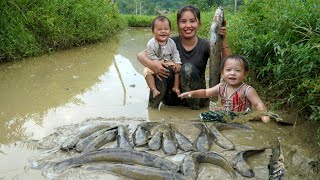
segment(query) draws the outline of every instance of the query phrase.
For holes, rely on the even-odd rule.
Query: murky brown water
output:
[[[162,106],[160,111],[153,109],[147,109],[148,90],[142,74],[143,67],[136,61],[136,53],[144,49],[148,40],[152,36],[149,29],[127,29],[107,42],[76,48],[25,60],[21,62],[0,64],[0,73],[0,179],[45,179],[39,170],[30,169],[30,164],[29,160],[44,153],[32,146],[32,140],[39,140],[55,132],[57,128],[80,123],[90,119],[96,119],[100,117],[104,119],[131,119],[122,123],[127,124],[137,124],[145,120],[170,122],[177,124],[182,133],[186,134],[193,140],[198,132],[196,128],[191,128],[193,122],[197,122],[199,112],[208,110],[205,108],[195,111],[182,107],[172,107]],[[221,132],[235,144],[237,150],[267,146],[277,137],[280,137],[285,157],[286,172],[285,179],[319,179],[320,174],[316,174],[310,169],[309,162],[320,158],[319,148],[314,145],[314,135],[318,125],[308,123],[299,119],[295,119],[290,115],[283,114],[283,118],[297,122],[295,126],[283,126],[273,121],[267,124],[259,122],[251,122],[247,124],[253,127],[254,131],[234,130],[226,130]],[[249,162],[255,172],[258,179],[267,179],[270,150],[249,158]],[[225,173],[219,168],[204,164],[199,171],[199,179],[217,179],[214,172]],[[225,152],[221,148],[213,146],[212,150],[225,154],[226,158],[233,155]]]

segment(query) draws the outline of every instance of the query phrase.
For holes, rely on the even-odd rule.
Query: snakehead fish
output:
[[[65,150],[67,151],[74,148],[79,141],[79,140],[88,136],[97,131],[103,129],[108,128],[111,126],[107,124],[98,124],[96,125],[86,126],[86,127],[80,130],[74,135],[66,140],[61,146],[61,150]]]
[[[218,146],[227,150],[233,150],[235,149],[235,145],[228,139],[222,135],[214,125],[212,125],[209,129],[210,132],[211,130],[213,137],[214,135],[215,140],[214,141]]]
[[[196,179],[199,166],[200,163],[208,163],[213,164],[219,166],[225,170],[234,180],[236,177],[235,171],[224,157],[217,153],[213,152],[194,152],[192,153],[187,155],[184,159],[181,166],[181,172],[187,177],[191,179]]]
[[[123,164],[102,164],[104,165],[91,166],[86,169],[89,170],[97,170],[108,171],[124,176],[135,179],[144,180],[151,180],[149,179],[156,180],[188,180],[187,177],[183,176],[182,174],[174,172],[166,171],[154,168],[144,166],[140,166]]]
[[[123,149],[133,149],[133,147],[128,138],[127,131],[125,127],[121,125],[119,125],[118,128],[117,144],[117,147]]]
[[[87,152],[75,157],[70,158],[54,164],[52,168],[54,172],[60,173],[64,171],[73,167],[78,167],[84,164],[100,162],[115,162],[135,164],[152,167],[159,168],[163,170],[174,172],[179,172],[179,166],[168,160],[156,155],[151,154],[146,152],[134,150],[121,149],[113,148],[108,148],[106,149],[101,149],[94,151]]]
[[[165,125],[165,128],[163,130],[162,144],[162,148],[163,152],[167,155],[173,155],[177,153],[177,145],[175,137],[171,127],[171,125],[167,124],[169,125]]]
[[[148,143],[149,138],[150,134],[149,129],[148,131],[146,127],[144,127],[144,125],[146,123],[142,123],[138,125],[135,130],[132,136],[133,142],[135,146],[142,146]]]
[[[258,149],[248,150],[241,151],[231,160],[231,164],[233,168],[237,170],[242,176],[247,177],[253,177],[255,176],[254,172],[251,168],[247,163],[245,160],[251,156],[255,154],[263,152],[266,149],[264,148],[260,149]]]
[[[99,149],[100,148],[104,145],[115,140],[117,138],[118,128],[114,128],[116,129],[109,130],[98,136],[93,140],[83,149],[82,153],[83,153]]]
[[[160,149],[162,144],[162,140],[163,134],[162,130],[163,126],[164,125],[160,125],[160,126],[151,138],[148,143],[148,147],[150,151],[151,150],[155,151]]]
[[[180,149],[186,152],[189,151],[193,151],[194,149],[192,142],[184,135],[178,131],[176,130],[174,130],[175,137],[177,141],[178,147]]]
[[[212,140],[211,138],[213,137],[209,137],[208,132],[208,131],[203,124],[199,124],[200,126],[200,133],[194,143],[196,148],[197,148],[198,151],[202,152],[209,151],[212,145]]]
[[[272,157],[271,155],[269,166],[268,165],[269,171],[269,180],[281,180],[284,178],[285,172],[284,161],[284,157],[282,152],[280,143],[278,138],[275,146],[272,149]]]
[[[219,33],[220,27],[222,26],[224,18],[224,14],[223,9],[220,5],[216,10],[213,19],[210,29],[210,60],[209,65],[210,71],[209,87],[213,87],[214,86],[220,82],[220,74],[221,54],[221,37]],[[219,100],[215,97],[211,99],[214,101]]]

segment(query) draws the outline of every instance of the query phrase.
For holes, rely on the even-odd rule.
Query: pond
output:
[[[43,153],[31,144],[53,133],[60,127],[81,123],[90,119],[110,119],[114,120],[127,118],[136,123],[146,121],[160,121],[178,124],[184,134],[188,133],[189,123],[198,121],[199,113],[208,109],[193,110],[183,107],[170,107],[162,105],[160,109],[148,109],[147,104],[149,92],[142,73],[144,68],[136,59],[136,53],[145,49],[147,42],[152,35],[149,28],[130,28],[121,32],[108,41],[61,51],[17,62],[0,64],[0,75],[1,79],[0,94],[0,179],[46,179],[39,170],[30,169],[30,160]],[[227,130],[221,132],[240,149],[268,146],[275,138],[280,137],[285,158],[286,174],[286,179],[318,179],[320,175],[313,171],[308,162],[320,159],[319,148],[315,145],[314,137],[317,126],[287,113],[281,113],[282,117],[296,123],[292,126],[284,126],[274,121],[267,124],[255,121],[247,123],[255,130],[251,131]],[[266,151],[249,159],[258,179],[266,179],[268,175],[267,166],[269,162],[270,151]],[[203,166],[199,175],[199,179],[215,178],[210,175],[211,167]],[[212,149],[223,152],[222,149]],[[190,134],[197,132],[193,130]]]

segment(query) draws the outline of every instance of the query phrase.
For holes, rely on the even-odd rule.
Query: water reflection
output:
[[[151,34],[141,33],[141,31],[132,31],[129,29],[120,35],[115,37],[107,42],[72,49],[25,60],[21,62],[2,64],[0,67],[0,75],[1,79],[0,90],[0,112],[0,144],[8,144],[20,140],[24,140],[30,138],[40,138],[52,132],[54,128],[65,124],[78,123],[88,118],[97,117],[116,117],[121,116],[146,117],[146,94],[147,89],[141,74],[142,68],[136,59],[136,53],[144,49],[146,41],[150,38]],[[137,66],[139,71],[134,70]]]

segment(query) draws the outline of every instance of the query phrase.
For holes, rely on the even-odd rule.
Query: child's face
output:
[[[247,72],[245,71],[243,62],[239,60],[233,59],[230,59],[226,60],[222,73],[222,77],[227,84],[228,82],[228,85],[235,86],[235,87],[241,85],[243,81],[246,77],[247,76]]]
[[[169,22],[166,20],[162,21],[158,20],[155,22],[154,31],[153,33],[155,38],[160,44],[164,44],[168,41],[167,40],[170,36],[170,29]]]

